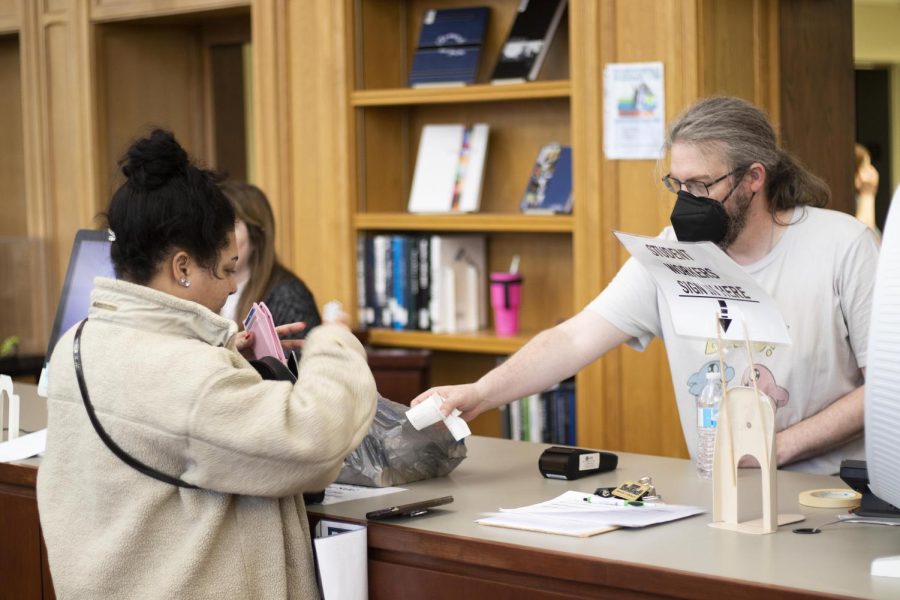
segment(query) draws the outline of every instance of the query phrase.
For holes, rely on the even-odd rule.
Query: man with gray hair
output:
[[[792,337],[791,346],[756,348],[750,365],[744,352],[726,354],[726,376],[729,386],[756,383],[776,404],[776,461],[780,467],[826,474],[836,473],[841,459],[863,457],[863,389],[871,299],[878,253],[876,237],[865,225],[848,215],[822,208],[831,198],[826,184],[778,146],[774,129],[763,111],[739,98],[714,97],[698,101],[670,125],[666,143],[671,168],[661,181],[677,198],[671,216],[672,225],[659,235],[667,240],[715,242],[746,271],[778,304]],[[693,454],[697,448],[696,399],[703,384],[696,385],[711,361],[717,361],[716,349],[705,341],[676,335],[665,299],[646,270],[632,257],[597,298],[572,318],[537,335],[512,357],[474,383],[433,388],[413,400],[413,405],[435,392],[445,398],[444,412],[457,407],[468,421],[484,411],[544,389],[569,376],[623,342],[642,350],[656,335],[665,340],[681,422],[689,450]]]

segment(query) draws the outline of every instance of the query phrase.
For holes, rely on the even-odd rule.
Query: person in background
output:
[[[111,255],[117,279],[97,278],[87,319],[64,334],[52,354],[48,401],[48,438],[37,482],[39,513],[55,590],[58,598],[319,598],[303,491],[322,489],[336,478],[344,458],[362,441],[374,416],[377,394],[362,346],[344,324],[326,322],[306,336],[298,383],[264,380],[238,351],[253,339],[238,335],[236,323],[217,314],[236,287],[235,214],[212,173],[195,166],[170,132],[158,130],[134,143],[120,163],[126,180],[113,196],[106,215],[112,240]]]
[[[856,194],[856,208],[855,217],[877,232],[875,212],[876,195],[879,182],[879,173],[872,164],[870,154],[866,148],[860,144],[855,144],[856,168],[854,178],[854,187]]]
[[[260,189],[248,183],[229,180],[220,184],[221,189],[234,208],[237,219],[235,232],[238,249],[238,259],[235,276],[238,288],[237,293],[229,298],[222,310],[221,315],[241,324],[254,302],[263,301],[269,309],[276,325],[300,322],[305,323],[305,328],[289,337],[300,340],[313,328],[320,324],[322,320],[312,293],[302,280],[282,265],[275,255],[275,221],[269,201]]]
[[[664,229],[660,237],[671,240],[715,242],[758,283],[780,307],[792,339],[792,346],[756,345],[751,365],[743,352],[727,352],[726,376],[729,386],[750,385],[751,377],[776,404],[776,464],[800,471],[835,474],[842,459],[863,457],[863,427],[864,370],[878,247],[873,231],[847,214],[824,209],[831,195],[824,181],[806,170],[778,145],[774,129],[763,111],[738,98],[711,97],[692,105],[669,126],[666,145],[670,160],[670,173],[663,177],[662,184],[677,197],[671,217],[673,227]],[[433,388],[413,399],[414,406],[435,392],[444,398],[443,413],[459,408],[465,420],[515,399],[549,388],[624,342],[643,350],[656,335],[665,341],[684,437],[692,456],[697,448],[696,403],[708,366],[718,363],[715,343],[677,336],[665,298],[645,269],[631,257],[604,291],[576,316],[535,336],[517,353],[474,383]]]

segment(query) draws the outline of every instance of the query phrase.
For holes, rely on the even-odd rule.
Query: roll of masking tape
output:
[[[848,489],[820,489],[804,491],[799,494],[799,503],[805,506],[820,508],[854,508],[859,505],[862,497],[860,493],[856,491]]]

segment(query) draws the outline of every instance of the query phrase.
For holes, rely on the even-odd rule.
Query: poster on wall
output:
[[[604,152],[607,159],[658,159],[663,157],[665,101],[663,66],[661,62],[642,63],[612,63],[605,66],[603,75],[604,89]]]

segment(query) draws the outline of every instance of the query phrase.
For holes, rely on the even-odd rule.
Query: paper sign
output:
[[[633,63],[608,64],[603,71],[604,97],[604,153],[608,159],[657,159],[662,157],[664,140],[665,92],[663,74],[663,64],[659,62]]]
[[[723,339],[741,341],[745,340],[744,323],[750,341],[789,345],[791,341],[784,319],[776,303],[756,282],[752,277],[712,242],[681,242],[614,232],[620,241],[636,260],[645,267],[665,297],[677,335],[707,339],[717,338],[717,321]]]

